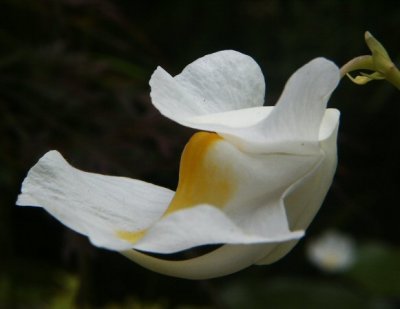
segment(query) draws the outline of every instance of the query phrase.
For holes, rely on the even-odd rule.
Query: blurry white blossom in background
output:
[[[326,272],[341,272],[350,269],[356,260],[356,248],[354,240],[350,238],[350,237],[336,231],[328,231],[318,237],[309,241],[306,250],[307,256],[312,263],[320,269]]]

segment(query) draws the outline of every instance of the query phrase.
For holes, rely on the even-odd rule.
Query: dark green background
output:
[[[171,278],[156,274],[142,268],[116,253],[92,247],[85,238],[67,229],[40,209],[14,207],[23,178],[30,167],[48,150],[57,149],[75,166],[88,171],[138,178],[175,189],[180,153],[192,131],[161,117],[150,103],[148,80],[158,64],[174,75],[179,73],[185,65],[206,54],[224,49],[234,49],[252,56],[263,70],[267,83],[266,104],[275,104],[288,77],[299,67],[315,57],[324,56],[341,65],[356,56],[369,53],[362,38],[364,31],[369,30],[382,42],[398,64],[400,59],[400,5],[398,1],[277,1],[234,1],[204,1],[18,0],[1,0],[0,8],[0,308],[67,308],[72,307],[149,308],[394,308],[400,304],[399,202],[400,112],[400,92],[387,83],[377,81],[361,88],[344,79],[330,100],[330,106],[340,109],[342,113],[339,141],[339,167],[331,191],[303,241],[284,259],[271,266],[254,267],[224,278],[198,282]],[[342,274],[324,274],[308,262],[304,254],[306,241],[328,229],[337,229],[350,235],[358,245],[358,260],[353,268]]]

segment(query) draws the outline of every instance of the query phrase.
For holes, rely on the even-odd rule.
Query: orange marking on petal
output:
[[[234,183],[232,175],[232,169],[230,165],[226,163],[221,155],[214,147],[223,140],[220,136],[215,133],[205,132],[198,132],[191,137],[182,154],[180,165],[179,181],[176,193],[164,215],[164,217],[178,210],[195,206],[201,204],[209,204],[221,208],[228,202],[234,190]],[[148,230],[146,229],[134,232],[121,230],[116,232],[118,237],[133,244],[142,238]]]
[[[216,144],[224,139],[215,133],[205,132],[199,132],[194,134],[187,144],[182,154],[180,166],[179,181],[176,193],[167,210],[164,215],[168,215],[175,211],[185,208],[192,207],[199,204],[208,204],[222,208],[229,199],[233,190],[233,183],[229,176],[229,170],[225,164],[221,164],[223,159],[214,151]]]

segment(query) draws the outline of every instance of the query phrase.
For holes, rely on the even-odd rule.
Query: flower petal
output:
[[[266,106],[243,106],[243,109],[218,110],[206,109],[208,111],[177,113],[170,118],[182,124],[193,128],[217,132],[225,138],[244,150],[254,152],[314,153],[318,151],[318,140],[319,128],[326,109],[327,102],[332,92],[336,87],[340,79],[340,73],[338,67],[329,60],[322,58],[316,58],[296,71],[287,82],[283,94],[274,108]],[[186,91],[181,87],[181,93],[169,91],[176,96],[167,95],[171,109],[181,101],[189,102],[196,101],[193,97],[185,97]],[[152,84],[152,92],[158,93],[158,90],[162,88],[162,83]],[[152,95],[153,101],[158,103],[158,99]],[[168,93],[165,89],[159,95]]]
[[[312,153],[319,150],[318,141],[319,131],[325,112],[328,99],[340,80],[340,75],[339,70],[335,64],[323,58],[317,58],[302,67],[294,73],[288,81],[281,97],[273,110],[262,120],[254,126],[233,131],[220,131],[223,133],[234,136],[233,140],[244,149],[256,152],[270,152],[275,151],[293,153]]]
[[[334,63],[323,58],[317,58],[307,64],[294,73],[287,83],[281,97],[275,107],[267,121],[260,126],[268,133],[268,140],[277,142],[297,140],[304,141],[318,141],[318,137],[322,119],[325,113],[327,102],[332,92],[336,87],[340,79],[340,73],[338,68]]]
[[[258,65],[251,57],[232,50],[225,50],[202,57],[187,66],[179,75],[172,77],[166,71],[158,67],[150,79],[152,101],[155,106],[165,116],[186,126],[188,118],[258,106],[262,106],[264,101],[265,85],[262,73]]]
[[[128,250],[120,253],[142,266],[159,273],[180,278],[200,280],[201,279],[208,279],[227,275],[238,271],[250,266],[260,258],[271,244],[256,244],[252,245],[225,245],[209,253],[202,256],[186,260],[178,261],[165,260],[157,257],[153,257],[135,250]]]
[[[309,225],[319,209],[331,185],[336,168],[337,162],[337,153],[336,144],[339,120],[339,111],[332,109],[328,109],[323,119],[320,131],[320,142],[321,148],[325,154],[320,164],[313,170],[290,188],[284,198],[285,208],[288,218],[289,224],[289,228],[293,230],[300,229],[305,230]],[[264,258],[257,262],[257,264],[271,264],[285,255],[296,245],[297,241],[290,241],[278,245],[273,250],[269,250]]]
[[[24,206],[35,206],[42,207],[68,227],[80,233],[88,236],[94,245],[115,250],[123,250],[133,247],[130,243],[122,240],[115,235],[117,230],[140,230],[146,228],[161,217],[171,200],[174,192],[167,189],[137,180],[122,177],[108,176],[80,171],[69,165],[57,151],[50,151],[42,157],[36,165],[32,167],[23,183],[22,192],[18,198],[17,205]]]
[[[323,160],[316,169],[306,175],[301,181],[297,183],[290,190],[285,198],[287,205],[285,208],[288,214],[289,225],[294,228],[306,228],[311,222],[313,218],[319,209],[324,199],[326,194],[330,187],[335,173],[337,164],[337,137],[339,121],[339,111],[330,108],[327,112],[321,127],[321,136],[326,136],[328,129],[330,132],[329,136],[319,142],[320,146],[324,153]],[[300,201],[303,206],[301,211],[297,205]]]
[[[148,231],[133,247],[139,250],[160,253],[172,253],[207,244],[249,244],[278,242],[285,241],[302,237],[304,233],[300,231],[296,232],[291,232],[287,230],[278,229],[277,231],[271,228],[272,233],[266,234],[253,234],[248,231],[241,230],[230,218],[217,208],[207,205],[198,206],[175,212],[163,219],[159,221],[152,227]]]

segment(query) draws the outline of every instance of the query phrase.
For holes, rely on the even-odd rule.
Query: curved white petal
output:
[[[319,142],[321,149],[324,153],[323,159],[317,168],[307,175],[290,190],[285,198],[287,215],[288,215],[289,225],[294,228],[304,227],[308,227],[320,207],[325,196],[330,187],[336,170],[337,162],[337,137],[339,121],[339,111],[331,109],[326,112],[321,130],[321,136],[325,138]],[[300,202],[303,205],[302,212],[296,204]],[[330,131],[330,134],[326,137],[326,131]]]
[[[232,129],[218,128],[218,132],[222,133],[226,139],[235,143],[244,150],[254,152],[280,152],[304,154],[319,152],[318,138],[322,119],[324,116],[328,99],[340,80],[339,70],[335,64],[323,58],[317,58],[308,63],[295,72],[288,81],[281,97],[275,107],[269,112],[264,112],[267,116],[254,125],[246,127]]]
[[[266,234],[262,234],[262,229],[258,230],[254,228],[254,233],[248,230],[243,230],[238,226],[225,214],[220,210],[214,207],[207,205],[202,205],[176,212],[159,221],[132,247],[142,251],[162,253],[172,253],[207,244],[252,244],[278,242],[285,241],[302,237],[304,233],[302,231],[294,232],[287,230],[279,229],[275,230],[271,227],[272,233]]]
[[[225,50],[202,57],[190,64],[179,75],[172,77],[159,66],[153,74],[150,81],[152,102],[163,115],[179,123],[186,125],[189,118],[199,116],[258,106],[262,106],[264,101],[265,87],[264,77],[258,65],[251,57],[232,50]]]
[[[333,91],[337,86],[340,80],[340,73],[338,67],[332,62],[323,58],[316,58],[296,71],[289,79],[282,94],[275,107],[268,118],[264,122],[260,123],[260,130],[264,132],[265,138],[268,143],[283,143],[289,141],[314,142],[318,142],[321,123],[325,113],[328,99]]]
[[[288,81],[281,97],[274,108],[268,106],[246,105],[239,108],[228,100],[224,101],[220,100],[218,104],[221,108],[214,108],[207,107],[201,110],[196,106],[209,106],[202,105],[193,92],[183,87],[173,78],[164,71],[154,73],[154,79],[151,83],[153,104],[166,116],[183,125],[198,129],[217,132],[244,150],[254,152],[318,153],[318,134],[321,121],[325,111],[328,99],[340,80],[340,73],[338,67],[332,62],[323,58],[316,58],[297,70]],[[206,92],[205,87],[199,87],[195,92],[197,97],[204,91]],[[212,87],[213,91],[224,93],[224,87],[216,88]],[[169,99],[164,105],[170,108],[166,110],[158,102]],[[193,106],[198,109],[189,111]],[[187,103],[182,110],[183,102]],[[206,69],[204,75],[209,74]],[[225,87],[230,88],[229,83]]]
[[[129,243],[122,240],[115,235],[117,230],[140,230],[146,228],[161,217],[173,196],[174,192],[167,189],[137,180],[122,177],[108,176],[80,171],[69,165],[57,151],[50,151],[42,157],[36,165],[32,167],[23,183],[21,193],[18,198],[17,205],[22,206],[37,206],[42,207],[68,227],[80,233],[88,236],[94,245],[115,250],[125,250],[133,246]]]
[[[305,230],[309,225],[322,204],[331,184],[335,173],[337,162],[337,151],[336,144],[339,121],[339,111],[332,109],[328,109],[323,120],[320,131],[320,145],[325,155],[317,168],[311,172],[289,189],[285,198],[285,208],[287,215],[290,229],[301,229]],[[272,250],[266,251],[266,255],[256,264],[271,264],[285,255],[296,245],[297,241],[290,241],[278,245]]]
[[[144,254],[135,250],[127,250],[120,253],[142,266],[159,273],[171,276],[189,279],[193,279],[197,280],[215,278],[233,273],[248,267],[253,264],[263,256],[268,247],[273,246],[270,244],[255,244],[251,245],[225,245],[212,252],[199,257],[186,260],[176,261],[166,260]]]

